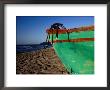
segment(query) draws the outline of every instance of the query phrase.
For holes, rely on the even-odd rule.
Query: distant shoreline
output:
[[[45,42],[38,44],[30,44],[20,45],[16,45],[16,53],[21,53],[33,51],[37,51],[43,49],[49,48],[52,47],[51,43]]]

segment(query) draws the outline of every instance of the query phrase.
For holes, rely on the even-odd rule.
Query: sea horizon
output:
[[[48,45],[48,42],[43,42],[39,44],[20,44],[16,45],[16,53],[19,53],[22,52],[20,53],[25,52],[35,51],[47,48],[51,47],[53,46],[49,43]]]

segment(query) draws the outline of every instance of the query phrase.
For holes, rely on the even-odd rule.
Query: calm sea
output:
[[[23,45],[16,45],[16,53],[27,52],[39,50],[52,47],[53,46],[49,43],[50,44],[46,43],[43,43],[39,44],[33,44],[29,45],[31,44]]]

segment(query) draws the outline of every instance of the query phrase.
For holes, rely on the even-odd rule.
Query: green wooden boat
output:
[[[56,53],[60,59],[63,64],[70,74],[94,74],[94,26],[85,26],[87,27],[82,27],[70,29],[62,28],[63,29],[57,28],[51,28],[46,30],[48,31],[46,31],[48,35],[47,40],[47,41],[52,43],[53,45],[53,47]]]

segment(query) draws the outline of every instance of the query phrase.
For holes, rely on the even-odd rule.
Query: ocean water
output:
[[[49,43],[43,42],[44,43],[37,44],[33,44],[29,45],[31,44],[23,45],[16,45],[16,53],[20,53],[25,52],[35,51],[43,49],[52,47],[53,46]]]

